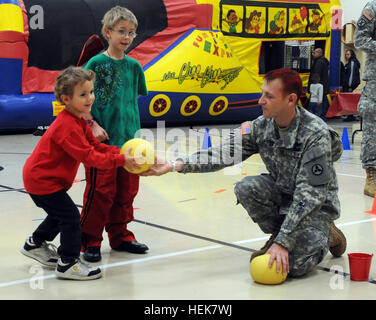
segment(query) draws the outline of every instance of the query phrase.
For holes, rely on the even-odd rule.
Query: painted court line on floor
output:
[[[122,266],[135,263],[146,262],[155,260],[162,259],[194,253],[210,250],[221,248],[225,246],[225,244],[221,245],[215,245],[192,249],[174,252],[155,256],[118,262],[99,266],[100,268],[105,269]],[[46,280],[56,278],[55,274],[48,275],[36,278],[35,277],[12,281],[0,283],[0,288],[5,287],[22,284],[28,283],[31,281],[42,280]],[[247,243],[251,243],[261,241],[268,239],[268,236],[264,237],[260,237],[232,242],[231,245],[240,249],[243,249],[237,245]],[[371,219],[367,219],[345,223],[337,224],[337,226],[345,226],[364,223],[371,222],[376,220],[376,217]],[[328,272],[332,272],[330,269],[319,266],[317,266],[317,269]],[[375,280],[369,280],[370,283],[376,284]],[[345,276],[349,274],[346,273],[339,273]],[[251,248],[249,251],[253,251]]]
[[[147,262],[156,260],[160,259],[164,259],[178,256],[206,251],[210,250],[217,249],[224,247],[224,245],[213,245],[199,248],[191,249],[169,253],[150,257],[129,260],[112,263],[98,266],[103,270],[127,265],[136,263]],[[42,280],[54,279],[56,277],[55,273],[39,277],[32,277],[19,280],[12,281],[0,283],[0,288],[7,287],[15,285],[24,284]],[[240,244],[249,243],[265,240],[270,237],[261,237],[243,240],[232,242],[231,244],[235,246]],[[320,266],[315,267],[319,270],[328,272],[332,272],[330,269]],[[370,219],[354,222],[351,224],[368,222],[371,220],[376,220],[376,219]],[[350,225],[350,223],[345,223],[343,224],[338,224],[338,226]],[[347,273],[337,272],[345,276],[350,275]],[[375,280],[369,280],[369,283],[376,284]]]
[[[337,173],[337,176],[344,176],[358,178],[364,179],[367,177],[365,176],[355,175],[349,174]]]
[[[211,246],[207,246],[199,248],[180,251],[165,254],[144,258],[135,259],[117,262],[98,266],[102,269],[107,269],[136,263],[145,262],[162,259],[189,254],[210,250],[216,249],[224,247],[224,245],[213,245]],[[22,284],[29,283],[32,281],[36,281],[45,280],[56,278],[56,274],[49,274],[49,275],[38,277],[32,277],[19,280],[12,281],[0,283],[0,288],[5,287]],[[250,239],[247,241],[257,241],[261,238],[255,239]]]
[[[163,226],[158,225],[135,219],[135,223],[136,222],[166,230],[171,231],[188,236],[197,238],[203,240],[210,241],[218,244],[216,245],[208,246],[200,248],[192,249],[181,251],[155,256],[144,258],[122,261],[115,263],[99,266],[104,269],[135,263],[144,262],[188,254],[209,250],[216,249],[226,246],[248,251],[252,252],[256,251],[250,248],[239,246],[239,244],[250,243],[268,239],[268,236],[238,241],[230,243],[225,242],[197,235]],[[15,285],[22,284],[40,279],[49,279],[56,278],[55,274],[51,274],[37,278],[33,277],[24,279],[0,283],[0,288]],[[371,222],[375,221],[376,218],[367,219],[337,224],[339,227]],[[323,271],[330,272],[329,269],[317,266],[318,269]],[[22,191],[5,186],[0,186],[5,188],[12,189],[19,192],[26,193],[28,192]],[[375,284],[375,280],[368,281]],[[80,204],[76,206],[81,207]]]

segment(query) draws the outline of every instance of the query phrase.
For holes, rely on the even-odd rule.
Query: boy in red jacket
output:
[[[56,276],[63,278],[81,280],[97,279],[102,276],[99,268],[93,269],[81,262],[79,258],[81,245],[80,213],[67,192],[72,185],[81,162],[88,166],[106,169],[125,166],[129,168],[136,168],[140,157],[134,158],[129,155],[130,149],[124,154],[120,154],[118,147],[102,144],[94,137],[88,123],[89,122],[82,117],[89,112],[94,101],[94,72],[75,67],[69,67],[61,72],[56,81],[55,94],[56,99],[65,105],[66,109],[59,114],[57,118],[42,137],[31,155],[27,160],[23,168],[23,177],[25,188],[37,206],[45,210],[47,214],[46,218],[26,241],[21,251],[25,255],[34,259],[47,266],[56,267]],[[45,241],[52,241],[60,232],[60,247],[57,249]]]

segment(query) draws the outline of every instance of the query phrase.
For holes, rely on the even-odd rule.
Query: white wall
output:
[[[367,3],[371,1],[372,0],[340,0],[341,5],[343,10],[343,24],[347,23],[351,23],[353,20],[356,21],[358,20],[361,14],[363,8]]]

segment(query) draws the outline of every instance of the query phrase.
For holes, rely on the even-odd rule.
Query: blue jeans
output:
[[[322,118],[323,114],[323,103],[319,104],[316,102],[310,102],[309,105],[309,111],[317,116]]]

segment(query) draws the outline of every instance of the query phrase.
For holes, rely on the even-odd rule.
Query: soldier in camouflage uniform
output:
[[[364,194],[374,197],[376,190],[376,17],[376,1],[370,1],[364,8],[361,16],[358,21],[354,36],[354,43],[356,48],[362,50],[367,53],[367,57],[362,78],[367,83],[362,91],[362,95],[358,104],[358,112],[362,119],[362,129],[363,131],[361,145],[361,159],[362,165],[366,172],[367,176],[364,190]]]
[[[338,134],[319,118],[297,105],[297,100],[303,87],[298,73],[286,68],[269,72],[265,78],[262,96],[259,101],[263,109],[263,115],[253,121],[244,122],[239,128],[233,130],[228,137],[224,137],[220,146],[200,151],[185,159],[179,159],[175,162],[158,159],[157,163],[144,175],[159,175],[175,170],[182,173],[215,171],[244,160],[255,154],[259,153],[269,173],[256,176],[249,176],[238,182],[235,187],[235,193],[238,201],[245,209],[253,221],[257,223],[263,232],[272,235],[264,247],[253,253],[251,259],[260,254],[270,253],[270,266],[276,259],[278,271],[281,266],[284,273],[288,272],[293,277],[304,275],[320,263],[329,250],[335,256],[341,256],[346,248],[346,239],[341,231],[332,222],[340,216],[337,179],[333,164],[341,156],[343,148]]]

